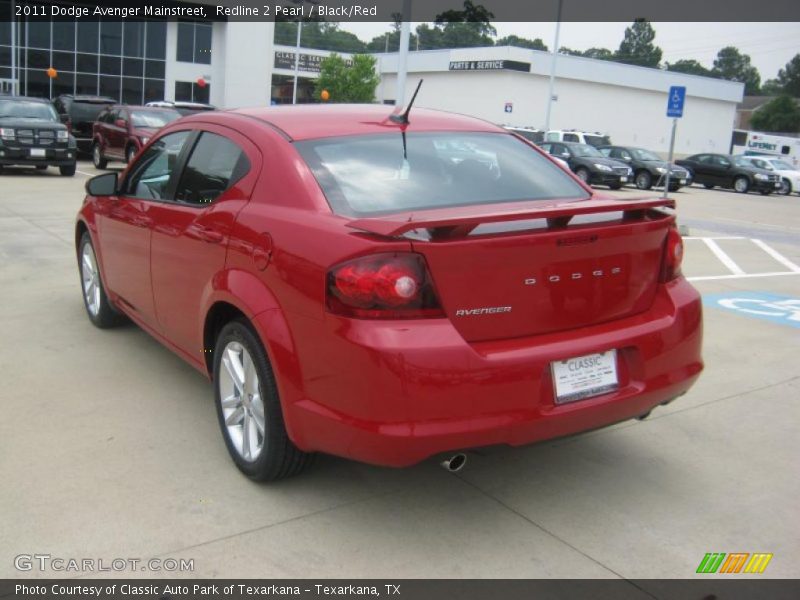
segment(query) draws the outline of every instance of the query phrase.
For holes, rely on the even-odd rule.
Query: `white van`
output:
[[[545,141],[560,142],[576,142],[590,145],[595,147],[613,145],[609,136],[596,132],[588,132],[571,129],[569,130],[550,130],[545,135]]]

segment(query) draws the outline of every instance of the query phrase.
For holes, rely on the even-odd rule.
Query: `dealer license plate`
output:
[[[556,404],[565,404],[610,392],[618,388],[616,350],[609,350],[604,352],[572,358],[551,363],[551,370],[554,383]]]
[[[33,157],[45,157],[46,155],[46,151],[47,150],[43,149],[32,148],[31,150],[30,148],[30,156]]]
[[[620,182],[624,183],[628,181],[628,178],[626,176],[622,176],[621,178],[620,176]]]

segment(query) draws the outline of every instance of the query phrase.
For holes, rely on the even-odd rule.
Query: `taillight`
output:
[[[352,260],[336,266],[329,271],[327,277],[326,303],[330,312],[344,316],[369,319],[400,319],[440,317],[444,316],[424,259],[421,255],[410,253],[382,253]]]
[[[684,249],[682,239],[677,229],[673,227],[669,231],[667,236],[663,267],[662,272],[662,282],[672,281],[681,275],[681,267]]]

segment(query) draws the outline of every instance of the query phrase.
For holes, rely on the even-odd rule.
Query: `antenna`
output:
[[[405,125],[409,124],[408,116],[418,93],[424,79],[420,79],[418,84],[412,97],[404,112],[397,114],[392,114],[389,118],[392,122]]]

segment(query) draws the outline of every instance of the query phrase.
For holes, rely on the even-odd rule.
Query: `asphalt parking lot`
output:
[[[0,178],[0,264],[2,400],[5,416],[0,421],[0,577],[61,576],[65,573],[15,570],[14,556],[37,553],[66,558],[157,558],[194,559],[194,572],[169,576],[228,577],[691,578],[706,552],[763,552],[775,555],[762,577],[798,578],[800,480],[800,405],[800,198],[738,194],[696,187],[676,193],[681,224],[688,228],[684,270],[705,297],[705,372],[691,392],[647,419],[524,448],[493,448],[471,452],[466,469],[451,475],[432,462],[401,470],[377,468],[325,456],[303,476],[270,485],[252,484],[233,467],[219,433],[211,386],[194,370],[133,325],[100,332],[85,318],[75,261],[73,226],[87,177],[98,172],[88,163],[80,163],[75,178],[58,177],[57,171],[6,170]],[[629,188],[616,194],[632,197],[640,193]]]

